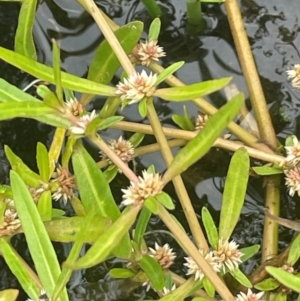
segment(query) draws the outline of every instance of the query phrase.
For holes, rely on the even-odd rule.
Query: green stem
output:
[[[194,238],[199,249],[209,250],[208,245],[201,228],[189,197],[183,182],[181,176],[177,176],[172,179],[178,198],[181,204],[185,215]],[[169,166],[173,159],[173,155],[167,142],[167,140],[161,126],[156,112],[152,100],[149,100],[147,104],[147,115],[156,138],[160,147],[167,166]]]
[[[201,26],[203,21],[202,16],[201,0],[186,0],[187,6],[187,19],[189,24],[194,26],[199,27]]]
[[[153,19],[161,16],[162,14],[161,8],[159,6],[155,0],[141,0],[142,4],[143,3],[151,17]]]
[[[211,266],[204,258],[199,252],[195,246],[186,234],[182,229],[175,221],[171,216],[167,210],[160,204],[159,216],[160,218],[174,235],[179,243],[183,246],[188,253],[193,259],[202,271],[206,276],[211,281],[215,288],[218,292],[222,299],[226,301],[234,301],[235,299],[227,287],[217,274],[214,271]]]

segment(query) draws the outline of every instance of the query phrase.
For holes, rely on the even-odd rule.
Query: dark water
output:
[[[254,1],[246,0],[240,2],[246,28],[278,137],[282,143],[287,135],[300,133],[298,124],[300,108],[300,92],[292,88],[286,78],[286,70],[296,63],[300,63],[300,49],[299,26],[300,7],[297,0],[289,0],[288,3],[280,0],[260,0]],[[159,1],[165,15],[162,20],[162,30],[159,43],[168,54],[163,60],[164,67],[178,60],[183,60],[187,63],[175,74],[187,84],[209,79],[227,76],[234,76],[232,81],[246,96],[249,109],[248,93],[238,60],[227,20],[224,5],[202,5],[208,27],[202,34],[196,35],[187,30],[185,15],[185,4],[183,0]],[[97,47],[103,38],[98,28],[89,15],[84,12],[78,4],[68,0],[55,1],[47,0],[39,4],[34,32],[39,60],[51,66],[52,59],[50,38],[55,38],[60,44],[63,70],[85,77],[90,62]],[[207,206],[215,218],[217,224],[221,203],[224,181],[231,155],[225,151],[214,149],[198,163],[192,166],[183,176],[196,211],[199,215],[203,206]],[[38,140],[49,146],[54,131],[51,127],[37,123],[31,120],[19,119],[0,123],[0,133],[1,145],[8,144],[31,168],[35,168],[35,149]],[[124,299],[124,291],[120,282],[109,282],[107,272],[110,267],[119,265],[113,261],[75,274],[70,284],[70,293],[73,300],[105,300],[105,296],[110,300]],[[249,182],[248,193],[240,220],[233,237],[242,247],[262,243],[264,193],[261,180],[251,178]],[[143,7],[138,1],[122,0],[96,1],[119,25],[136,19],[144,21],[146,33],[151,21]],[[19,8],[18,4],[0,3],[0,33],[0,45],[12,49]],[[31,80],[31,77],[0,61],[0,75],[9,82],[23,89]],[[182,114],[182,104],[157,101],[156,106],[162,125],[173,126],[171,116],[175,113]],[[293,219],[300,219],[299,197],[289,198],[283,185],[281,215]],[[147,236],[150,246],[157,240],[162,244],[167,242],[178,251],[179,259],[173,270],[182,274],[182,259],[184,255],[170,236],[163,234],[151,234]],[[153,163],[160,173],[166,169],[162,156],[158,153],[137,158],[138,172]],[[0,279],[0,290],[10,287],[20,287],[0,257],[1,274]],[[12,241],[20,253],[32,266],[31,259],[22,236],[17,236]],[[146,122],[138,115],[136,106],[130,106],[120,113],[128,120],[139,122]],[[125,178],[120,177],[113,181],[113,191],[117,199],[121,200],[120,189],[128,184]],[[285,247],[294,233],[290,231],[280,227],[280,251]],[[222,92],[210,95],[207,99],[217,107],[226,102],[226,95]],[[176,202],[175,216],[187,226],[172,186],[166,188]],[[63,261],[66,257],[69,249],[68,245],[55,244],[59,260]],[[243,266],[244,271],[249,274],[259,263],[259,254]],[[104,138],[116,138],[123,132],[116,130],[111,130],[105,133]],[[166,228],[154,217],[151,224],[151,230]],[[0,170],[3,182],[7,183],[7,165],[2,164]],[[89,109],[100,109],[103,103],[102,99],[96,98]],[[190,102],[185,103],[192,116],[198,109]],[[106,296],[103,292],[105,287],[120,294]],[[154,142],[153,137],[147,137],[146,143]],[[26,296],[22,292],[18,300],[25,300]],[[90,151],[96,156],[98,152],[90,147]],[[104,278],[108,281],[104,284],[100,283]]]

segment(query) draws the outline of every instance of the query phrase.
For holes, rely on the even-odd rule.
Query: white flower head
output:
[[[287,75],[288,79],[292,79],[292,86],[299,89],[300,87],[300,64],[295,64],[293,68],[293,69],[286,71],[288,76]]]
[[[129,104],[136,103],[143,99],[144,97],[148,97],[152,96],[155,91],[155,84],[157,80],[157,74],[151,72],[148,76],[144,69],[141,73],[136,72],[125,79],[117,85],[116,95],[119,95],[122,101],[129,100]]]
[[[74,193],[74,189],[76,189],[75,179],[66,168],[62,167],[58,165],[56,169],[56,173],[55,171],[52,176],[51,183],[57,183],[57,187],[55,191],[52,194],[52,198],[56,201],[60,200],[62,198],[65,204],[67,203],[68,199],[73,197]]]
[[[289,195],[292,196],[297,192],[298,196],[300,196],[300,168],[297,166],[293,167],[295,168],[284,170],[285,176],[285,185],[288,187],[289,191]]]
[[[244,294],[246,293],[240,292],[235,299],[237,301],[257,301],[261,299],[264,294],[264,292],[257,293],[253,293],[251,289],[248,289],[247,294],[248,295]]]
[[[170,248],[169,244],[166,244],[161,247],[155,241],[155,249],[149,247],[150,254],[149,255],[157,260],[164,270],[168,268],[173,264],[176,257],[176,253],[175,252],[174,253],[172,248]]]
[[[171,289],[164,287],[162,291],[162,293],[164,296],[168,294],[176,289],[176,285],[174,283],[171,288]]]
[[[229,243],[228,240],[223,241],[223,239],[219,240],[218,250],[214,250],[214,254],[217,258],[218,262],[221,264],[221,268],[225,271],[225,267],[232,271],[233,270],[237,268],[238,268],[239,263],[241,263],[241,256],[243,255],[238,249],[238,244],[233,240]]]
[[[209,118],[210,117],[206,114],[201,112],[198,112],[198,116],[196,117],[195,124],[195,130],[202,130],[205,126]]]
[[[75,98],[71,98],[65,102],[65,106],[66,106],[68,111],[75,116],[80,116],[83,112],[83,105]]]
[[[152,196],[154,197],[162,191],[163,185],[161,178],[157,172],[156,174],[148,173],[145,169],[142,173],[142,176],[139,176],[139,181],[136,183],[131,181],[131,185],[126,189],[122,189],[123,195],[123,199],[122,204],[126,206],[131,205],[138,205],[142,203],[147,197]]]
[[[97,115],[95,110],[94,110],[90,113],[85,114],[78,118],[77,123],[76,125],[70,127],[70,131],[74,134],[84,134],[87,127],[98,115]]]
[[[292,137],[293,145],[291,146],[285,146],[287,157],[285,158],[285,162],[288,163],[289,166],[293,166],[297,165],[300,160],[300,144],[296,136],[294,136]]]
[[[201,269],[191,257],[185,257],[185,260],[188,262],[183,264],[188,267],[188,271],[187,271],[186,275],[195,275],[195,281],[199,280],[201,281],[204,277],[205,276]],[[204,251],[203,250],[199,250],[199,252],[204,258],[211,266],[215,272],[219,272],[220,270],[220,265],[217,260],[218,258],[214,256],[213,250],[204,255]]]
[[[123,162],[127,163],[133,159],[134,153],[135,151],[133,146],[131,142],[127,140],[123,139],[122,135],[117,140],[113,139],[108,141],[108,145],[114,152]],[[110,160],[104,152],[100,151],[103,160],[107,160],[110,164],[111,162]]]
[[[149,40],[144,43],[140,42],[137,46],[137,53],[139,57],[139,60],[142,65],[148,66],[151,62],[152,60],[157,61],[158,61],[160,57],[164,57],[166,54],[163,50],[163,48],[157,45],[158,40]]]
[[[18,218],[18,216],[17,212],[15,208],[14,201],[8,198],[7,197],[4,201],[6,204],[6,208],[4,212],[4,216],[2,217],[2,221],[0,225],[0,236],[10,235],[14,234],[17,229],[21,226],[21,222]]]

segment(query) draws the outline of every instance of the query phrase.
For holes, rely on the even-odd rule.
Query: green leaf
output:
[[[39,171],[41,177],[43,181],[47,182],[50,178],[50,167],[48,153],[46,146],[39,142],[38,141],[37,148],[37,153],[36,158]]]
[[[183,61],[178,61],[180,62],[173,63],[173,64],[169,66],[165,69],[157,76],[157,80],[156,81],[155,86],[157,86],[161,83],[167,78],[183,66],[185,62]],[[172,88],[166,88],[169,89],[174,89]],[[161,90],[165,90],[167,89],[163,89]]]
[[[159,206],[157,201],[155,197],[149,196],[149,198],[148,196],[144,202],[144,206],[151,212],[156,215],[157,213],[158,215],[159,210]]]
[[[20,177],[15,171],[11,170],[10,175],[11,183],[15,205],[24,231],[29,250],[39,277],[45,290],[50,294],[51,296],[58,278],[61,272],[55,251],[50,240],[46,230],[41,220],[35,204],[25,184]],[[66,288],[61,296],[62,301],[68,300]]]
[[[169,88],[159,89],[155,91],[154,96],[159,97],[165,100],[174,101],[182,101],[189,100],[209,94],[219,90],[225,86],[232,80],[231,76],[226,78],[222,78],[217,80],[212,80],[194,84],[185,86],[173,87]]]
[[[125,117],[121,116],[112,116],[103,120],[102,118],[98,117],[93,120],[88,126],[85,132],[86,134],[87,135],[92,134],[96,131],[106,129],[111,126],[120,121]]]
[[[48,82],[55,84],[53,70],[53,68],[47,66],[30,59],[13,51],[8,50],[0,46],[0,58],[5,61],[22,70],[36,77]],[[113,87],[101,84],[66,73],[67,72],[62,72],[61,75],[62,86],[75,91],[106,96],[115,96],[115,88]]]
[[[144,98],[139,102],[138,107],[139,113],[141,117],[145,118],[147,115],[147,98]]]
[[[276,296],[275,301],[286,301],[287,299],[287,294],[285,293],[279,292]]]
[[[17,300],[18,294],[19,294],[19,290],[15,289],[8,289],[0,291],[0,300],[7,301],[13,301]],[[24,1],[22,0],[14,0],[15,2],[20,1]],[[3,1],[9,1],[7,0],[0,0]],[[9,0],[11,1],[13,0]]]
[[[19,174],[19,175],[27,185],[32,187],[39,188],[42,180],[40,176],[31,170],[19,157],[15,155],[11,149],[10,149],[6,144],[4,148],[7,159],[8,159],[13,170]]]
[[[202,207],[202,211],[201,215],[202,219],[208,239],[210,244],[213,248],[214,250],[218,250],[219,240],[218,232],[213,219],[209,211],[206,207]]]
[[[203,280],[203,286],[208,295],[213,298],[215,294],[215,289],[213,285],[210,280],[206,277],[204,277]]]
[[[106,183],[109,183],[115,178],[118,173],[118,167],[114,164],[113,164],[109,166],[110,167],[106,169],[103,173],[104,176],[106,181],[108,182]]]
[[[162,192],[155,196],[156,197],[154,198],[158,201],[168,209],[170,210],[174,210],[175,208],[175,206],[172,199],[167,193],[163,192]]]
[[[237,268],[233,270],[229,270],[230,274],[241,284],[246,287],[250,288],[252,287],[252,283],[250,281],[242,271],[241,272],[239,268]]]
[[[161,26],[161,22],[159,18],[156,18],[151,22],[148,35],[148,40],[158,40],[158,39],[160,32]]]
[[[19,14],[18,25],[15,38],[15,46],[14,48],[16,52],[36,61],[37,59],[36,51],[34,43],[33,36],[32,32],[35,19],[35,13],[37,4],[37,0],[23,0],[22,6]]]
[[[163,272],[161,267],[157,260],[152,257],[148,255],[144,255],[139,261],[139,264],[142,269],[147,275],[152,284],[156,290],[162,290],[164,286],[165,281]]]
[[[39,296],[39,292],[38,283],[34,281],[33,274],[32,270],[30,273],[30,268],[27,267],[24,261],[16,251],[11,245],[5,238],[0,238],[0,246],[2,255],[10,270],[15,276],[18,280],[25,292],[32,298],[37,300]],[[0,299],[1,300],[8,300],[6,299]]]
[[[52,202],[51,191],[47,190],[49,191],[44,191],[41,195],[39,199],[37,207],[42,220],[43,221],[48,221],[52,219]]]
[[[184,114],[183,116],[179,115],[176,114],[172,115],[172,119],[180,128],[184,130],[192,131],[196,128],[195,127],[187,111],[186,106],[183,106]]]
[[[39,85],[37,88],[37,94],[44,100],[43,103],[48,106],[52,108],[57,108],[59,109],[61,105],[61,103],[54,92],[51,91],[47,86],[43,85]]]
[[[40,100],[34,97],[29,94],[24,92],[16,87],[17,86],[12,85],[3,79],[0,78],[0,102],[9,102],[13,101],[18,102],[28,101],[37,102],[41,102]]]
[[[50,114],[55,112],[55,110],[53,109],[41,102],[36,102],[29,101],[25,102],[16,102],[18,103],[12,102],[0,103],[0,120],[5,120],[18,117],[24,117],[31,118],[40,117],[46,114]]]
[[[129,278],[135,275],[135,274],[132,270],[124,268],[114,268],[109,271],[110,276],[112,276],[114,278],[120,278],[124,279]]]
[[[85,225],[86,221],[86,217],[73,216],[75,217],[52,220],[53,221],[44,222],[45,227],[49,236],[52,241],[63,242],[63,243],[74,242],[81,228]],[[85,233],[83,242],[91,244],[95,242],[98,238],[101,235],[112,225],[112,221],[109,218],[97,215],[94,215],[91,220],[91,224]]]
[[[175,157],[163,177],[163,181],[166,183],[173,179],[176,175],[180,174],[206,154],[215,141],[219,136],[227,125],[233,118],[238,112],[244,100],[243,94],[239,93],[230,101],[225,105],[214,115],[209,119],[204,129],[200,132],[190,141],[183,147]]]
[[[75,262],[76,260],[79,256],[84,243],[84,241],[86,234],[92,223],[92,219],[94,215],[91,211],[85,218],[84,224],[81,226],[79,231],[76,236],[75,242],[68,256],[67,261],[71,262]],[[56,285],[52,296],[52,300],[57,300],[57,298],[61,293],[69,280],[72,274],[72,271],[68,269],[64,268],[63,268]]]
[[[128,233],[129,230],[135,221],[140,209],[140,205],[135,207],[133,207],[125,213],[120,216],[98,239],[91,247],[84,256],[80,258],[77,262],[73,263],[65,262],[65,266],[72,269],[79,269],[91,267],[105,260],[112,251],[120,242],[124,235]]]
[[[151,211],[145,207],[142,209],[137,222],[134,233],[134,237],[133,239],[137,244],[139,249],[140,249],[143,241],[143,237],[150,219],[151,215]]]
[[[120,212],[113,197],[109,186],[102,172],[99,168],[96,163],[82,146],[78,143],[74,149],[72,160],[78,187],[82,202],[86,212],[91,210],[95,211],[95,214],[99,214],[103,216],[108,217],[113,221],[116,221],[120,216]],[[127,258],[131,251],[131,247],[129,235],[127,234],[122,241],[114,251],[115,255],[122,258]]]
[[[255,166],[257,167],[252,167],[252,168],[256,174],[264,176],[269,175],[281,174],[283,173],[283,169],[282,168],[278,168],[269,166]]]
[[[292,266],[297,262],[300,256],[300,235],[299,233],[292,243],[292,245],[291,245],[287,261],[288,264]]]
[[[229,239],[235,227],[240,216],[243,205],[245,199],[249,174],[250,163],[249,156],[246,149],[240,147],[234,154],[231,160],[225,183],[223,195],[222,206],[220,215],[219,232],[219,238],[225,241]]]
[[[270,291],[275,289],[279,287],[280,285],[280,283],[276,280],[273,278],[268,278],[254,285],[255,288],[262,291]]]
[[[295,291],[296,292],[300,293],[300,278],[286,271],[281,268],[277,268],[269,266],[268,266],[264,269],[266,269],[268,273],[276,279],[282,284],[287,287]]]
[[[260,247],[260,245],[255,245],[248,247],[240,249],[239,249],[242,254],[243,254],[241,258],[241,261],[244,262],[251,258],[253,256],[259,251]]]
[[[163,301],[181,301],[185,299],[190,293],[190,292],[193,287],[195,282],[194,281],[193,277],[190,277],[190,279],[186,280],[180,287],[173,291],[172,290],[169,294],[158,300]]]
[[[129,139],[129,140],[134,148],[135,148],[140,145],[143,140],[145,136],[145,134],[141,133],[134,133]]]

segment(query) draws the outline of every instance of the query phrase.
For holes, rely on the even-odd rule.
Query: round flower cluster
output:
[[[150,254],[150,256],[156,259],[164,270],[168,268],[173,264],[176,257],[176,253],[175,252],[174,253],[172,248],[170,248],[169,244],[166,244],[161,247],[155,241],[155,249],[151,248],[149,248]]]

